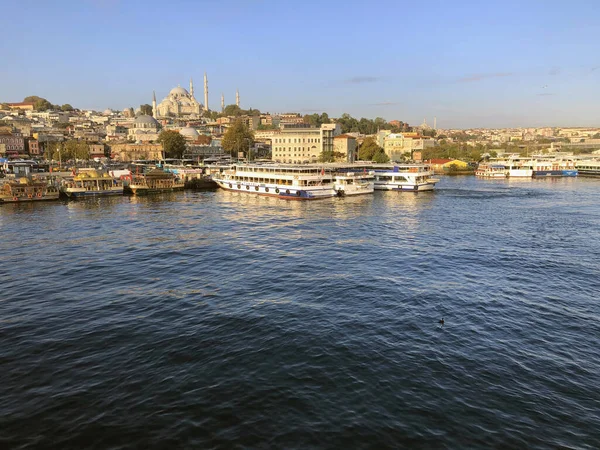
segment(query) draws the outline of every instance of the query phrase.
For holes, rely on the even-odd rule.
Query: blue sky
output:
[[[178,83],[187,88],[192,75],[198,100],[203,101],[202,80],[205,70],[209,78],[209,107],[219,110],[222,91],[227,104],[235,102],[235,89],[239,88],[242,106],[273,112],[297,111],[307,113],[326,111],[332,117],[347,112],[356,117],[396,119],[415,124],[437,117],[438,127],[571,126],[600,126],[600,4],[598,0],[444,1],[411,2],[393,1],[284,1],[238,0],[206,1],[104,0],[0,1],[4,18],[0,46],[0,101],[21,101],[26,95],[39,95],[55,103],[69,103],[79,108],[117,109],[151,102],[153,89],[159,102]]]

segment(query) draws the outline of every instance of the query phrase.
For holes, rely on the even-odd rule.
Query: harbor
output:
[[[0,304],[3,369],[0,375],[1,427],[5,443],[65,442],[65,446],[107,447],[127,433],[135,444],[192,442],[198,447],[228,447],[273,439],[284,447],[293,446],[288,433],[297,429],[293,444],[310,447],[310,435],[319,435],[344,448],[344,421],[359,419],[362,439],[379,448],[411,443],[410,434],[448,430],[443,442],[454,449],[478,440],[489,421],[499,424],[497,433],[484,436],[488,443],[529,449],[539,444],[535,431],[545,422],[544,442],[591,449],[597,441],[598,419],[592,412],[570,416],[573,406],[595,412],[597,386],[594,365],[599,333],[596,276],[598,272],[598,179],[580,177],[485,180],[467,176],[442,178],[432,193],[385,192],[302,202],[225,190],[181,190],[143,196],[105,196],[73,201],[7,204],[0,208],[3,295]],[[389,432],[368,426],[369,422],[391,427]],[[365,413],[352,413],[354,405],[364,405]],[[312,401],[311,409],[291,407]],[[587,430],[573,438],[572,430]],[[206,431],[219,428],[219,437]]]

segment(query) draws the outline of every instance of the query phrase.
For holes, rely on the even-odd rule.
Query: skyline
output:
[[[29,95],[39,95],[54,103],[69,103],[81,109],[118,109],[151,102],[154,90],[159,103],[177,84],[187,89],[190,77],[194,77],[197,99],[203,103],[201,89],[204,71],[208,74],[210,109],[219,111],[221,92],[227,104],[235,104],[235,90],[239,89],[242,109],[255,108],[265,112],[326,112],[333,118],[346,112],[355,117],[398,119],[417,126],[425,117],[430,125],[436,115],[439,128],[488,128],[542,126],[600,126],[600,57],[596,56],[595,39],[600,29],[595,20],[596,2],[574,0],[567,9],[562,2],[496,2],[483,6],[471,0],[451,4],[435,1],[415,6],[382,1],[377,9],[360,2],[333,3],[302,2],[302,7],[265,1],[251,2],[230,1],[202,4],[183,1],[165,4],[155,1],[88,0],[79,2],[65,1],[53,5],[35,1],[4,5],[5,17],[27,17],[27,28],[18,20],[7,21],[2,48],[6,60],[0,76],[0,101],[17,102]]]

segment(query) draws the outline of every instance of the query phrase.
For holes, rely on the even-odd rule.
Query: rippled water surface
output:
[[[376,192],[374,196],[298,202],[227,192],[186,192],[143,198],[130,197],[0,207],[0,446],[4,448],[398,448],[598,448],[600,444],[600,179],[497,181],[445,177],[433,193]]]

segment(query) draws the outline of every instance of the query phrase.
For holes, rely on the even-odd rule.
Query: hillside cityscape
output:
[[[11,159],[76,160],[97,159],[125,162],[137,160],[160,160],[166,158],[182,158],[197,161],[223,161],[248,157],[283,163],[352,162],[359,160],[372,160],[376,162],[401,161],[423,161],[442,158],[476,162],[486,157],[510,154],[526,155],[556,153],[571,155],[595,153],[600,149],[600,127],[554,127],[449,129],[438,125],[443,119],[433,118],[420,124],[409,124],[399,119],[389,120],[381,118],[355,118],[348,114],[332,118],[326,113],[302,114],[298,112],[272,113],[251,108],[243,109],[237,91],[235,104],[225,105],[221,95],[221,111],[208,110],[208,82],[204,75],[204,104],[196,99],[192,79],[188,90],[177,85],[160,103],[154,94],[153,103],[118,110],[108,109],[103,111],[81,110],[69,104],[55,105],[43,97],[29,96],[18,102],[0,103],[0,158]]]

